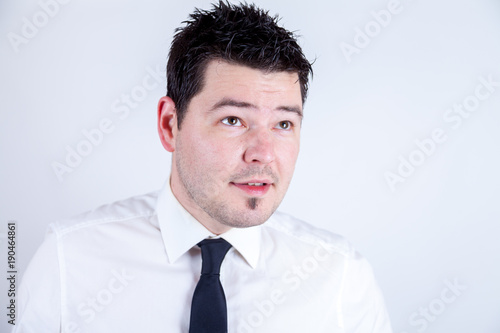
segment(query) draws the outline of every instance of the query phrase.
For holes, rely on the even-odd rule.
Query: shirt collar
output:
[[[226,232],[218,236],[214,235],[199,222],[180,204],[171,191],[170,182],[166,181],[165,185],[159,193],[157,205],[158,222],[169,262],[173,263],[185,253],[203,239],[211,237],[221,237],[231,244],[252,268],[256,268],[260,254],[261,226],[257,226],[246,228],[233,228]]]

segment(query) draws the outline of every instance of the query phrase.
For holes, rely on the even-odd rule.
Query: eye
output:
[[[292,128],[293,124],[289,121],[282,121],[278,123],[275,128],[283,130],[290,130]]]
[[[242,126],[241,122],[239,118],[233,116],[229,116],[221,120],[222,123],[229,126]]]

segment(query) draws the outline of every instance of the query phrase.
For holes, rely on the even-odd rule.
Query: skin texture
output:
[[[233,227],[249,227],[264,223],[279,206],[289,186],[299,151],[302,114],[302,103],[298,75],[290,72],[266,72],[218,60],[211,60],[207,66],[202,90],[191,99],[180,129],[178,128],[175,105],[169,97],[161,98],[158,105],[158,130],[164,148],[172,153],[172,167],[170,183],[173,193],[184,208],[209,230],[215,234],[221,234]],[[266,186],[248,186],[247,183],[266,183]]]

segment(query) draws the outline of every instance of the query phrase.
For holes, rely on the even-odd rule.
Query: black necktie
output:
[[[189,333],[227,333],[227,310],[225,297],[223,289],[219,279],[220,266],[227,252],[232,247],[229,243],[223,239],[220,238],[216,239],[206,239],[198,243],[202,252],[202,267],[201,276],[193,295],[191,310]]]

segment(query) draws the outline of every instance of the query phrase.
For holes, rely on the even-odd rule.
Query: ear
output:
[[[162,145],[167,151],[172,152],[175,150],[175,140],[177,133],[177,115],[174,101],[169,97],[165,96],[160,99],[158,105],[158,131]]]

